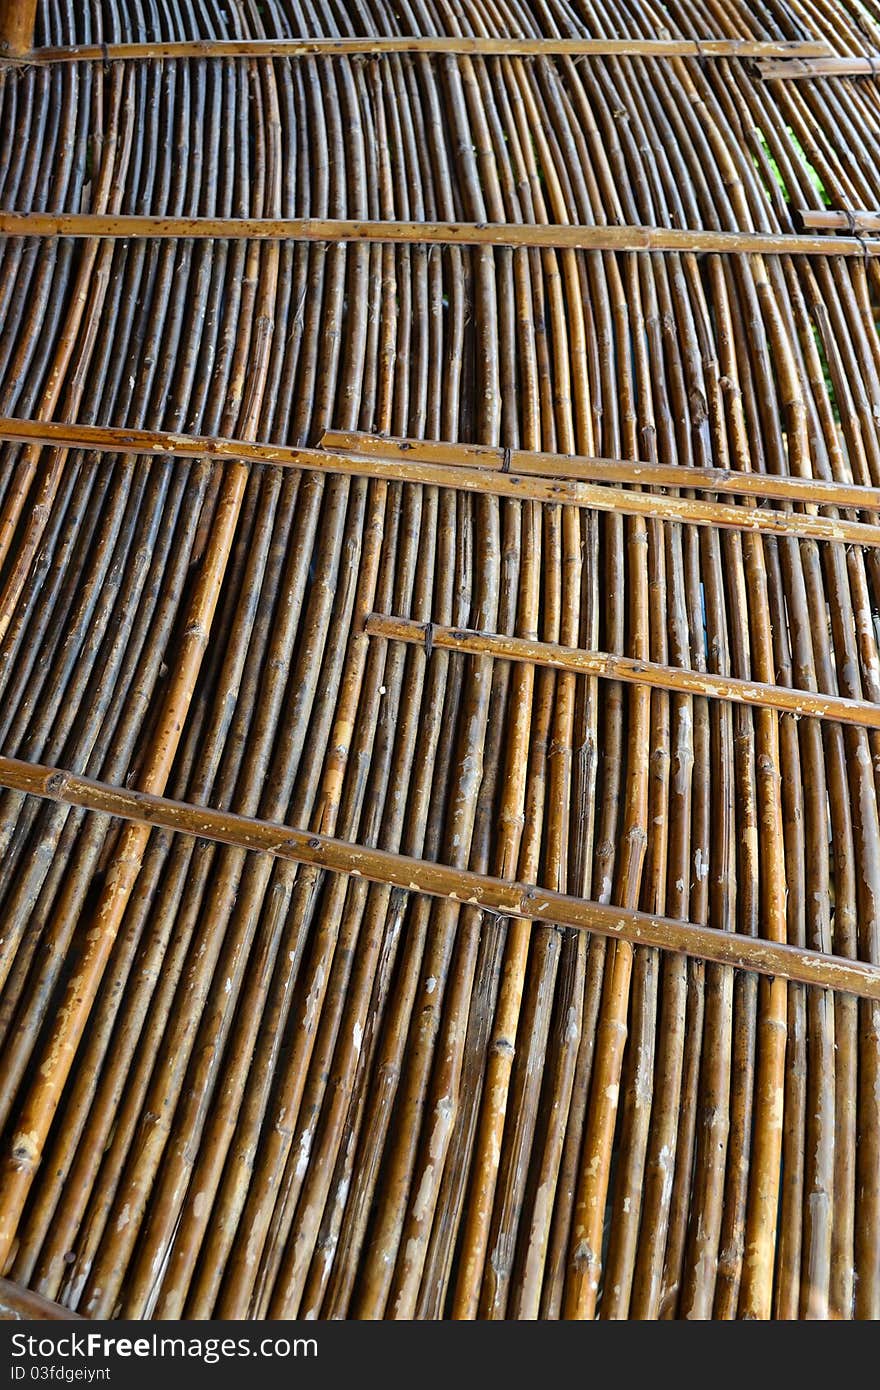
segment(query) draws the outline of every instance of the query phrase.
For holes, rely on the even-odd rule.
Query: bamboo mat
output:
[[[35,35],[0,51],[0,1264],[3,1305],[105,1318],[878,1318],[880,1288],[880,5],[870,0],[399,0],[155,0],[39,0]]]

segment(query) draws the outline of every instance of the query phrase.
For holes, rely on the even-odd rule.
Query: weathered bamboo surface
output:
[[[846,228],[856,234],[861,233],[877,234],[880,230],[880,213],[857,210],[836,211],[824,209],[819,211],[804,211],[799,218],[802,225],[814,228],[831,229]]]
[[[479,246],[532,249],[613,251],[656,253],[666,251],[700,254],[807,255],[880,256],[880,241],[859,239],[857,235],[836,237],[631,225],[529,224],[480,222],[371,220],[174,217],[36,212],[27,214],[0,212],[0,237],[152,238],[159,239],[233,239],[314,242],[328,244],[370,241],[447,246]]]
[[[6,758],[0,760],[0,777],[8,788],[140,823],[247,849],[256,849],[276,857],[389,886],[475,906],[505,916],[547,922],[636,944],[642,944],[805,984],[819,984],[867,999],[880,1000],[880,967],[787,944],[768,941],[590,901],[527,884],[516,883],[291,828],[285,825],[151,795],[75,776],[64,770]]]
[[[79,1320],[79,1315],[6,1280],[0,1278],[0,1321],[16,1321]]]
[[[825,42],[730,39],[634,39],[469,35],[373,36],[301,38],[227,38],[88,44],[33,48],[22,39],[27,21],[20,19],[17,39],[8,46],[18,62],[45,63],[181,58],[263,58],[392,53],[423,53],[483,56],[613,56],[788,59],[834,57]]]
[[[15,1307],[30,1295],[91,1318],[880,1318],[880,270],[879,11],[873,0],[623,0],[299,1],[40,0],[33,46],[18,31],[0,68],[0,673],[0,1268]],[[314,46],[267,55],[263,43]]]
[[[585,672],[590,675],[741,703],[757,707],[783,710],[794,714],[834,720],[868,728],[880,728],[880,706],[870,701],[859,701],[697,671],[551,643],[449,627],[372,613],[366,620],[364,630],[370,636],[424,644],[427,651],[440,648],[534,663],[554,669]]]
[[[213,459],[274,465],[279,467],[431,485],[482,494],[693,523],[699,525],[853,542],[867,547],[880,548],[880,526],[844,518],[770,508],[731,506],[707,500],[653,495],[638,491],[593,486],[543,471],[540,454],[516,454],[517,472],[503,466],[508,456],[502,453],[499,468],[469,467],[457,457],[418,458],[418,447],[395,450],[381,442],[378,457],[373,447],[361,452],[279,446],[267,443],[166,433],[15,420],[0,417],[0,438],[71,447],[87,444],[94,452],[115,452],[119,449],[169,458]],[[828,485],[818,487],[808,503],[847,500],[872,507],[877,499],[875,489]],[[632,482],[644,481],[643,475],[632,469]],[[705,478],[705,472],[694,477],[695,483]],[[771,481],[772,492],[782,485]],[[789,480],[791,494],[797,483]]]
[[[875,78],[880,76],[880,58],[875,51],[867,55],[836,56],[813,59],[804,59],[797,57],[777,59],[759,59],[759,71],[764,80],[800,80],[835,77],[864,77]]]

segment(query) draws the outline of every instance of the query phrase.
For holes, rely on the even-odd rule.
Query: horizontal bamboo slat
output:
[[[516,449],[504,449],[481,445],[393,438],[360,432],[324,431],[320,446],[328,451],[433,462],[511,472],[524,476],[582,479],[586,481],[667,487],[822,505],[830,505],[872,510],[880,509],[880,489],[825,479],[738,472],[716,468],[699,468],[645,461],[595,458]]]
[[[284,58],[357,55],[418,54],[521,57],[525,56],[616,57],[731,59],[818,57],[832,53],[827,44],[808,40],[768,41],[741,39],[669,39],[609,38],[577,39],[474,36],[388,36],[341,38],[190,40],[95,44],[17,50],[21,60],[33,65],[98,61],[106,62],[181,59]]]
[[[64,1307],[43,1298],[37,1294],[0,1277],[0,1321],[55,1321],[82,1320],[79,1315]]]
[[[558,249],[656,254],[667,252],[703,254],[874,257],[880,253],[880,239],[865,241],[853,236],[820,237],[794,233],[770,233],[644,226],[405,221],[390,220],[169,217],[127,214],[12,212],[0,212],[0,237],[209,240],[297,241],[307,243],[369,243]]]
[[[880,73],[880,59],[873,56],[841,55],[811,58],[775,59],[760,59],[757,64],[761,77],[766,81],[776,80],[789,81],[857,77],[877,77]]]
[[[649,686],[654,689],[676,691],[804,716],[831,720],[866,728],[880,729],[880,705],[867,701],[850,699],[630,659],[603,652],[588,651],[506,635],[416,622],[373,612],[366,619],[365,630],[370,636],[426,645],[429,652],[433,647],[499,659],[527,662],[550,668]]]
[[[535,923],[543,922],[688,955],[723,965],[880,1000],[880,966],[718,930],[578,898],[533,885],[504,880],[338,840],[331,837],[93,781],[54,767],[43,767],[0,757],[0,784],[28,795],[55,800],[150,826],[218,842],[417,893]]]
[[[880,232],[880,213],[862,210],[846,211],[827,210],[800,210],[797,214],[798,221],[805,227],[820,230],[848,229],[850,233],[866,233],[874,235]]]
[[[409,458],[406,449],[392,457],[293,447],[246,441],[47,421],[25,421],[0,418],[0,440],[50,447],[83,448],[100,452],[231,461],[445,487],[467,492],[541,502],[554,502],[578,507],[772,535],[787,535],[880,547],[880,525],[765,508],[749,508],[703,500],[642,493],[560,478]]]

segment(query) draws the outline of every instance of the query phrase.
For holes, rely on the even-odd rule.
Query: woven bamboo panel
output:
[[[61,1306],[89,1318],[878,1318],[880,1295],[880,3],[870,0],[234,0],[41,0],[36,9],[0,0],[0,517],[0,1260],[5,1308]]]

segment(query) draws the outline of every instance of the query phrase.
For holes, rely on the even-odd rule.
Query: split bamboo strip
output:
[[[0,211],[0,237],[59,238],[260,240],[334,244],[355,242],[627,252],[658,254],[664,252],[765,256],[795,255],[873,258],[880,254],[880,238],[864,240],[854,236],[821,237],[804,234],[706,230],[640,225],[595,225],[406,221],[385,220],[176,217]]]
[[[849,55],[845,56],[829,56],[806,59],[802,58],[782,59],[760,59],[757,64],[760,75],[765,81],[775,80],[790,81],[850,77],[877,77],[880,73],[880,59],[872,56]]]
[[[397,458],[507,471],[523,476],[582,479],[586,481],[680,488],[702,491],[876,510],[880,508],[880,490],[824,479],[737,472],[714,467],[700,468],[654,462],[596,458],[518,449],[499,449],[481,445],[390,438],[361,432],[326,431],[319,446],[331,452],[376,456],[384,459]],[[3,431],[13,427],[12,422],[0,420],[0,437],[12,438]]]
[[[827,719],[866,728],[880,729],[880,704],[822,695],[813,692],[640,661],[603,652],[581,650],[512,636],[415,622],[374,612],[366,618],[365,631],[371,636],[424,645],[429,652],[436,648],[523,662],[646,686],[659,690],[670,690],[790,713],[799,716]]]
[[[518,473],[500,468],[471,467],[455,462],[422,461],[402,448],[393,459],[380,455],[301,448],[214,437],[202,437],[120,428],[0,418],[0,438],[50,446],[62,444],[126,456],[133,453],[171,458],[212,459],[432,485],[509,498],[566,504],[583,508],[778,535],[788,535],[880,547],[880,525],[768,508],[750,508],[694,499],[635,492],[532,473]],[[874,498],[874,490],[864,489],[859,495]]]
[[[469,904],[488,911],[600,934],[616,940],[647,945],[782,979],[845,991],[867,999],[880,1000],[880,966],[718,930],[578,898],[542,887],[496,878],[345,842],[331,837],[97,782],[64,771],[0,757],[0,783],[20,792],[83,807],[145,826],[215,841],[417,893]]]
[[[780,59],[830,56],[828,44],[806,40],[688,39],[542,38],[474,36],[392,36],[344,38],[250,39],[162,41],[74,45],[69,47],[15,48],[20,61],[36,64],[100,61],[104,62],[177,59],[289,58],[354,55],[403,54],[447,54],[455,56],[546,57],[598,57]],[[14,7],[17,0],[5,0]]]
[[[798,223],[806,228],[821,230],[847,229],[852,233],[862,233],[877,234],[880,230],[880,213],[862,210],[846,211],[838,211],[827,209],[818,211],[801,209],[797,211],[796,216]]]

